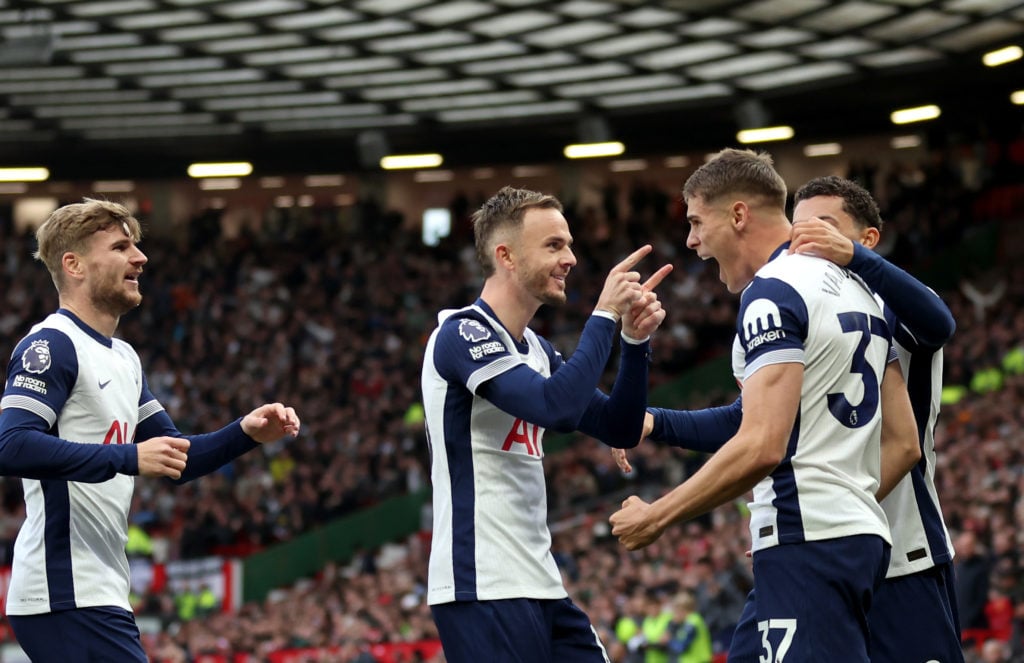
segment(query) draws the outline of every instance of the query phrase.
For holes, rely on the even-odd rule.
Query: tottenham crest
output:
[[[30,373],[40,374],[46,371],[52,365],[52,358],[48,344],[48,340],[37,340],[32,342],[28,348],[22,353],[22,363],[25,370]]]
[[[460,321],[458,330],[461,337],[470,342],[479,342],[490,338],[492,334],[490,330],[477,320],[466,318]]]

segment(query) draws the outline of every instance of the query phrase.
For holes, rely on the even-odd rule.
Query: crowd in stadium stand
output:
[[[300,404],[304,427],[300,440],[245,456],[219,474],[177,489],[159,481],[139,481],[132,517],[162,544],[174,547],[158,554],[168,559],[197,557],[213,553],[242,554],[272,544],[393,494],[417,488],[428,481],[425,444],[417,437],[418,377],[423,341],[433,327],[437,310],[472,301],[475,269],[471,238],[451,238],[453,248],[425,249],[417,236],[391,223],[391,234],[379,232],[386,215],[363,210],[357,230],[342,233],[331,212],[308,211],[289,221],[271,222],[230,241],[207,229],[205,216],[193,223],[186,247],[156,236],[142,241],[150,262],[143,277],[144,305],[123,318],[119,334],[135,343],[146,369],[150,388],[184,433],[225,425],[231,413],[267,398]],[[657,369],[668,375],[690,364],[694,347],[717,352],[726,347],[733,305],[709,273],[681,280],[677,288],[715,292],[708,307],[680,306],[673,318],[674,337],[662,343],[664,359]],[[56,307],[56,297],[47,272],[29,258],[35,243],[30,237],[10,237],[4,243],[9,266],[0,283],[7,302],[0,323],[0,345],[11,349],[29,321],[40,319]],[[603,281],[607,265],[627,247],[622,238],[598,239],[580,231],[572,299],[566,308],[540,316],[546,334],[568,355]],[[6,539],[17,532],[21,482],[5,480]],[[661,243],[666,252],[679,251],[666,240]],[[651,258],[652,266],[671,257]]]
[[[474,206],[467,197],[457,203],[453,237],[429,249],[395,217],[366,202],[339,215],[337,210],[275,210],[234,238],[221,237],[215,212],[195,218],[182,242],[153,235],[141,245],[152,261],[142,278],[145,303],[122,321],[120,333],[138,348],[153,391],[184,432],[219,428],[229,415],[272,397],[298,405],[304,424],[300,439],[242,457],[221,472],[183,487],[139,479],[131,518],[153,547],[145,553],[161,560],[251,553],[396,494],[418,490],[430,482],[417,389],[422,346],[439,308],[468,304],[479,290],[466,211]],[[958,287],[940,292],[955,314],[959,330],[946,351],[947,400],[940,418],[938,486],[956,546],[962,621],[972,644],[969,652],[991,662],[1024,660],[1024,578],[1019,555],[1024,539],[1024,344],[1024,266],[966,272]],[[649,443],[630,453],[635,470],[628,478],[617,471],[607,450],[591,440],[576,439],[564,450],[547,456],[555,554],[571,595],[589,614],[616,662],[643,660],[644,642],[625,635],[624,621],[658,613],[683,591],[693,596],[719,651],[724,651],[751,581],[743,503],[674,529],[645,550],[629,554],[609,534],[605,518],[625,493],[653,496],[686,478],[702,458]],[[262,656],[279,649],[340,646],[327,660],[371,662],[374,643],[432,640],[436,635],[424,597],[428,536],[424,534],[369,552],[231,614],[201,609],[183,616],[181,597],[166,593],[138,596],[138,613],[159,618],[164,628],[145,642],[155,660],[187,661],[202,653],[250,652]],[[675,196],[637,184],[620,207],[569,210],[579,263],[571,275],[567,307],[540,310],[537,329],[569,355],[610,264],[642,241],[656,245],[650,266],[672,261],[677,269],[661,294],[670,315],[657,335],[652,385],[667,383],[689,368],[728,351],[737,303],[718,281],[716,267],[706,268],[685,246],[686,225]],[[966,157],[883,171],[857,166],[849,173],[871,186],[882,203],[888,254],[897,264],[919,266],[957,245],[1000,210],[999,198],[979,197],[1001,183]],[[35,242],[0,222],[5,268],[0,274],[0,347],[10,349],[32,321],[55,309],[56,297],[45,269],[30,262]],[[20,480],[0,478],[0,563],[9,564],[13,540],[23,516]],[[674,406],[698,407],[728,402],[736,395],[725,391]]]

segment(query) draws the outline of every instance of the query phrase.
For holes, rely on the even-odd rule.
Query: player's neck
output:
[[[790,225],[784,214],[777,217],[760,217],[753,222],[745,225],[733,256],[729,262],[727,271],[729,275],[727,285],[730,292],[737,294],[743,291],[755,277],[756,272],[764,266],[778,247],[790,239]]]
[[[785,215],[766,220],[759,225],[755,241],[750,243],[752,251],[751,261],[755,271],[766,264],[777,249],[791,238],[791,225]]]
[[[486,281],[480,296],[491,308],[499,320],[516,340],[522,341],[527,326],[539,307],[540,303],[535,300],[525,303],[514,289],[502,286],[494,282],[493,278]]]
[[[59,302],[61,307],[71,312],[85,324],[97,332],[108,337],[113,337],[119,321],[119,317],[100,311],[93,306],[79,302],[74,299],[61,296]]]

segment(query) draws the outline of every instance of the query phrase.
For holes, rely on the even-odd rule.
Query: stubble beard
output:
[[[541,302],[545,305],[556,307],[564,305],[567,299],[565,293],[554,293],[545,291],[539,298]]]
[[[549,284],[550,278],[550,274],[546,273],[536,273],[531,278],[529,283],[530,290],[534,292],[535,296],[542,304],[555,307],[565,305],[567,298],[564,291],[552,291]]]
[[[119,317],[139,306],[142,300],[142,295],[138,292],[131,293],[125,291],[123,285],[121,289],[110,288],[104,292],[94,293],[91,299],[93,305],[96,309],[115,317]]]

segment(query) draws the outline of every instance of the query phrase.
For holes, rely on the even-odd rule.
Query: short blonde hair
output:
[[[142,233],[140,224],[126,207],[120,204],[103,200],[84,198],[82,203],[65,205],[55,210],[36,230],[37,251],[32,255],[46,266],[58,290],[62,290],[63,280],[62,258],[68,252],[82,252],[89,237],[97,232],[105,230],[114,224],[122,225],[128,232],[131,239],[135,242],[140,241]]]

